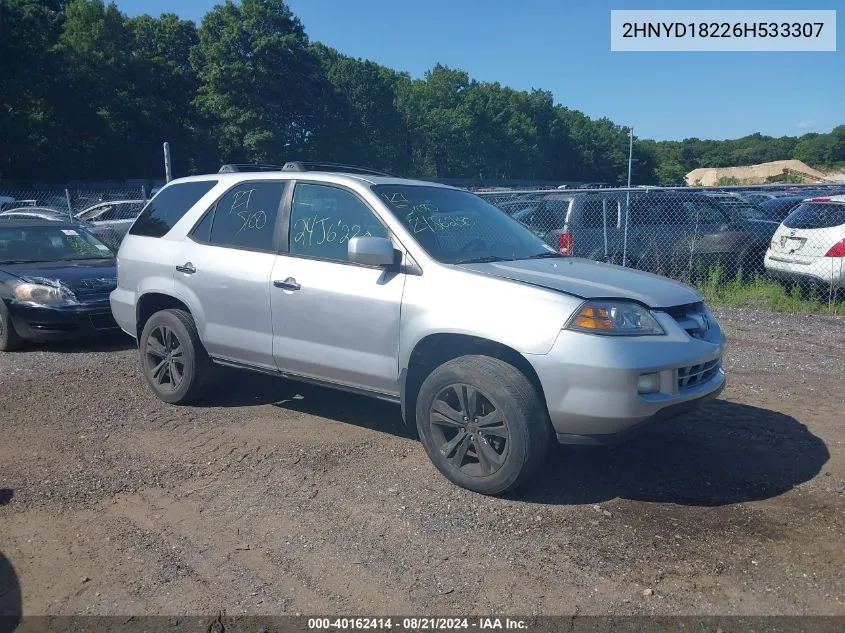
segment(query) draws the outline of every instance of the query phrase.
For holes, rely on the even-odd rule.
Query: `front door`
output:
[[[287,252],[278,256],[272,272],[271,303],[273,326],[273,353],[278,367],[281,371],[391,395],[399,394],[398,358],[400,311],[405,275],[395,271],[349,263],[347,256],[348,240],[355,236],[371,236],[388,237],[388,232],[371,208],[352,191],[332,185],[300,182],[296,184],[292,199]]]

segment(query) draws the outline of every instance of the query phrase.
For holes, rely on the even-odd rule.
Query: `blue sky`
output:
[[[610,9],[842,9],[842,0],[817,0],[809,6],[796,0],[688,1],[611,2],[571,0],[427,0],[421,3],[392,0],[288,0],[288,5],[302,21],[310,38],[321,41],[348,55],[365,58],[420,77],[437,62],[467,71],[474,79],[498,82],[519,89],[541,88],[552,92],[557,102],[593,117],[606,116],[619,125],[633,125],[637,137],[658,139],[703,138],[734,138],[757,131],[771,135],[798,135],[810,131],[825,132],[845,121],[845,41],[841,25],[837,28],[838,52],[766,52],[674,53],[610,52]],[[118,8],[130,15],[174,12],[197,22],[215,4],[214,0],[117,0]],[[845,22],[845,11],[836,16]]]

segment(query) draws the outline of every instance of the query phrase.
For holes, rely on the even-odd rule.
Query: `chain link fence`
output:
[[[753,187],[695,188],[660,188],[654,187],[475,191],[478,195],[520,222],[560,253],[643,270],[672,278],[714,291],[724,288],[765,290],[763,284],[777,284],[795,298],[813,298],[825,302],[842,301],[845,294],[845,185],[778,185]],[[46,188],[0,189],[0,217],[32,217],[79,223],[115,249],[154,190],[141,186],[128,187],[87,189],[52,189]]]
[[[117,248],[128,229],[154,191],[143,186],[88,189],[78,188],[69,189],[31,188],[5,189],[0,186],[0,218],[29,218],[78,223],[111,247]]]
[[[794,299],[813,299],[830,303],[843,300],[845,285],[845,185],[711,189],[649,187],[475,192],[522,224],[560,253],[625,266],[670,277],[712,292],[770,292],[776,285]]]

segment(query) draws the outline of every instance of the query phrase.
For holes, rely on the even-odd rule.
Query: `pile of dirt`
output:
[[[738,184],[761,184],[786,181],[788,176],[800,178],[803,183],[826,182],[829,178],[822,172],[808,166],[801,161],[793,159],[769,162],[750,166],[718,168],[699,168],[688,173],[685,178],[688,185],[695,186],[716,186],[725,180],[729,180]]]

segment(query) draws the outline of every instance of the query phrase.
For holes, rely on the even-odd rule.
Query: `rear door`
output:
[[[210,355],[233,362],[274,369],[270,298],[271,276],[278,246],[277,221],[287,181],[260,180],[240,183],[230,189],[212,204],[184,241],[174,280],[176,291],[192,309],[201,338]]]

